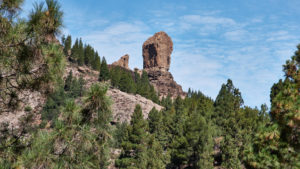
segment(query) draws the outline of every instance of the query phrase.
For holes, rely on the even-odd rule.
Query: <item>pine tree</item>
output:
[[[187,150],[189,145],[188,141],[185,136],[184,133],[184,124],[187,117],[186,115],[186,111],[184,109],[184,105],[183,100],[179,97],[177,97],[174,103],[175,113],[174,117],[173,115],[171,130],[170,131],[172,135],[171,146],[170,144],[171,152],[171,162],[174,166],[175,167],[179,168],[184,166],[188,164],[189,155]]]
[[[86,45],[84,48],[84,61],[85,65],[90,66],[94,67],[91,65],[93,65],[94,57],[95,53],[93,48],[89,45]]]
[[[120,81],[122,72],[121,71],[120,67],[116,66],[118,67],[113,67],[110,69],[110,73],[111,85],[116,88],[120,88]]]
[[[147,98],[150,98],[150,88],[148,76],[147,72],[144,69],[141,76],[140,86],[140,90],[139,88],[140,93],[137,93]]]
[[[298,45],[297,50],[290,60],[287,60],[284,66],[285,79],[280,81],[272,87],[270,96],[271,100],[271,122],[266,129],[261,129],[255,139],[259,141],[252,146],[257,149],[252,150],[253,149],[248,150],[254,154],[249,157],[249,165],[263,166],[263,165],[272,163],[276,164],[277,168],[300,168],[300,153],[299,149],[300,145],[300,119],[300,114],[298,110],[300,106],[300,97],[299,93],[300,83],[299,69],[300,57],[300,45]],[[257,147],[262,149],[260,151]],[[261,156],[262,153],[265,157]]]
[[[215,102],[216,112],[216,117],[214,117],[224,139],[221,145],[221,151],[223,152],[222,156],[223,160],[222,166],[229,168],[241,168],[241,162],[239,157],[240,147],[238,146],[241,138],[242,138],[241,132],[238,125],[238,119],[236,118],[240,112],[240,108],[243,103],[243,98],[242,100],[241,94],[237,88],[235,88],[231,80],[228,79],[227,83],[222,85],[221,89],[217,97]]]
[[[99,57],[97,50],[94,55],[94,57],[92,63],[92,68],[95,70],[100,71],[100,63],[101,65],[100,55]]]
[[[107,81],[109,78],[110,77],[108,68],[105,57],[103,57],[102,60],[101,66],[100,68],[99,81]]]
[[[121,74],[119,85],[120,90],[128,93],[135,93],[136,89],[134,81],[131,75],[131,73],[125,71],[124,70]]]
[[[63,49],[66,56],[69,56],[69,52],[71,49],[72,42],[71,35],[68,35],[66,39],[63,41],[64,49]]]
[[[85,82],[85,81],[81,75],[78,80],[79,87],[78,92],[78,96],[80,96],[80,97],[84,95],[85,87],[84,88]]]
[[[84,63],[84,48],[83,43],[81,38],[80,38],[78,46],[78,60],[77,61],[78,65],[82,66]]]
[[[131,118],[130,125],[127,129],[127,134],[125,139],[122,143],[122,152],[118,160],[116,160],[116,166],[120,168],[127,168],[146,169],[147,167],[147,139],[148,135],[147,131],[148,129],[146,121],[143,118],[142,110],[140,105],[137,105]]]
[[[78,39],[76,39],[74,44],[71,50],[71,57],[73,62],[77,62],[77,61],[79,58],[79,43]]]
[[[147,144],[148,144],[147,153],[147,163],[146,168],[148,169],[152,168],[159,169],[165,169],[169,159],[168,155],[165,153],[162,147],[158,141],[157,141],[153,135],[152,135],[147,139],[149,140]]]
[[[66,91],[70,91],[71,89],[71,87],[73,79],[73,75],[72,71],[70,71],[65,81],[64,90]]]

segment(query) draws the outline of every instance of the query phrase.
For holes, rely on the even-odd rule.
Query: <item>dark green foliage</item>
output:
[[[84,89],[84,85],[85,83],[81,75],[78,80],[77,78],[76,78],[72,76],[72,71],[70,71],[69,74],[66,79],[65,82],[64,90],[66,91],[68,97],[71,98],[75,98],[81,96],[83,96]]]
[[[54,93],[53,93],[48,96],[46,104],[45,104],[41,113],[42,114],[42,118],[45,122],[52,121],[52,122],[56,120],[60,112],[60,107],[65,105],[66,99],[67,97],[63,87],[61,86],[57,88]]]
[[[93,48],[89,45],[86,45],[84,48],[84,61],[85,65],[91,66],[93,61],[94,61],[94,57],[95,53]]]
[[[121,148],[122,146],[122,152],[118,160],[116,160],[116,166],[120,168],[130,168],[143,169],[154,168],[161,169],[165,168],[167,162],[168,156],[163,150],[160,144],[156,139],[155,136],[150,134],[148,128],[147,121],[143,119],[142,108],[138,105],[137,105],[131,119],[129,127],[127,126],[125,134],[123,134]]]
[[[136,88],[135,83],[130,72],[122,71],[119,83],[119,89],[122,91],[129,93],[134,93],[136,92]]]
[[[65,81],[65,83],[64,90],[69,91],[70,91],[72,83],[73,77],[73,73],[74,72],[70,71]]]
[[[58,81],[63,74],[65,59],[63,55],[63,52],[58,44],[54,44],[55,38],[61,28],[62,22],[62,17],[63,13],[60,9],[60,7],[56,0],[46,0],[46,7],[41,4],[36,4],[35,8],[30,14],[27,22],[14,14],[19,11],[22,1],[18,0],[14,0],[12,1],[2,1],[0,8],[0,25],[1,29],[0,34],[0,64],[1,70],[0,91],[1,89],[0,100],[1,111],[2,111],[9,107],[13,108],[17,108],[18,106],[20,92],[25,89],[31,89],[35,90],[43,86],[45,91],[50,90],[50,85],[57,85]]]
[[[66,39],[62,40],[62,41],[64,48],[63,50],[66,56],[70,55],[69,54],[69,52],[71,49],[72,42],[71,35],[68,35]]]
[[[119,89],[124,92],[138,94],[151,100],[156,103],[159,103],[159,98],[157,93],[152,85],[150,84],[147,73],[144,70],[142,77],[136,72],[133,74],[129,71],[122,68],[118,66],[114,67],[111,67],[110,72],[110,77],[112,86]]]
[[[76,62],[79,58],[79,51],[78,53],[79,49],[79,43],[78,39],[76,39],[74,44],[71,50],[71,57],[74,62]]]
[[[72,60],[70,61],[76,62],[79,66],[83,66],[85,62],[84,62],[85,57],[85,53],[83,43],[81,38],[79,39],[80,40],[76,39],[74,44],[71,50],[71,56]]]
[[[109,149],[108,145],[110,138],[110,127],[109,123],[111,116],[110,105],[110,101],[105,95],[107,88],[103,86],[93,85],[87,94],[84,106],[82,110],[71,100],[67,101],[65,105],[61,110],[60,114],[60,118],[56,120],[55,127],[50,131],[44,131],[42,130],[36,133],[29,148],[24,151],[20,157],[19,164],[27,168],[37,167],[52,168],[106,168],[109,163]],[[82,113],[82,112],[88,111],[95,114],[96,119],[89,121],[84,120],[86,114]],[[85,123],[82,124],[83,119]]]
[[[260,119],[266,123],[261,123],[258,131],[254,138],[254,142],[246,150],[247,155],[245,160],[247,165],[252,168],[257,168],[261,169],[270,168],[300,168],[300,131],[300,125],[299,121],[300,117],[299,110],[300,104],[299,87],[300,89],[299,77],[300,45],[297,45],[298,49],[292,57],[290,61],[289,59],[284,66],[285,79],[278,82],[272,86],[270,97],[271,103],[271,121],[261,113]]]
[[[154,108],[149,112],[148,118],[149,120],[148,119],[149,125],[149,132],[152,133],[156,133],[158,134],[162,128],[162,114]]]
[[[223,160],[222,166],[229,168],[241,168],[241,162],[239,156],[241,141],[242,135],[240,129],[238,125],[238,117],[241,112],[240,111],[241,105],[243,104],[243,100],[241,94],[237,88],[235,88],[231,80],[229,79],[226,84],[227,85],[223,84],[215,102],[216,111],[216,115],[214,117],[216,121],[217,126],[219,127],[221,136],[223,136],[223,141],[221,145],[222,156],[222,162]]]
[[[91,65],[92,63],[92,68],[95,70],[99,71],[100,69],[101,64],[100,55],[99,57],[98,52],[95,52],[95,54],[93,60],[90,62],[92,62]]]
[[[66,55],[70,55],[68,53],[71,48],[71,56],[70,61],[71,61],[78,64],[80,66],[81,66],[85,65],[90,67],[95,70],[99,71],[101,62],[100,61],[100,57],[97,51],[95,51],[93,47],[91,45],[87,44],[88,45],[83,45],[82,39],[76,39],[74,44],[72,48],[70,47],[71,45],[71,36],[69,36],[62,42],[64,42],[65,46],[64,50]]]
[[[105,81],[109,80],[110,76],[108,67],[106,61],[105,57],[103,57],[102,60],[100,68],[99,81]]]
[[[116,162],[116,166],[122,168],[137,168],[141,169],[145,168],[146,169],[147,163],[147,136],[148,138],[147,129],[147,123],[143,118],[142,110],[140,106],[141,105],[137,105],[133,114],[131,118],[130,125],[127,129],[127,133],[125,138],[123,142],[122,143],[122,152],[119,159]]]
[[[61,7],[58,1],[56,0],[46,0],[46,8],[44,8],[44,3],[35,3],[34,8],[30,14],[29,19],[29,29],[34,31],[39,34],[40,37],[44,37],[47,42],[53,42],[55,35],[59,34],[61,30],[60,30],[63,24],[62,18],[63,16],[63,12],[61,11]]]
[[[78,45],[78,51],[77,49],[78,55],[77,53],[78,57],[77,55],[78,59],[77,62],[79,66],[85,65],[84,64],[84,49],[82,39],[80,38]]]
[[[26,106],[24,110],[27,112],[33,111],[32,110],[32,108],[30,106]]]
[[[115,67],[113,67],[110,69],[110,73],[111,85],[116,88],[120,88],[120,82],[121,76],[123,72],[119,66]]]
[[[72,71],[70,71],[69,74],[66,79],[64,85],[63,84],[59,85],[55,91],[53,93],[48,96],[46,104],[45,104],[41,113],[42,114],[42,118],[44,121],[43,125],[44,124],[49,121],[50,121],[54,122],[57,118],[60,112],[60,108],[63,107],[68,99],[72,99],[83,96],[84,92],[84,85],[85,83],[82,77],[78,79],[74,77],[73,78]]]
[[[170,110],[172,106],[172,100],[170,94],[167,94],[169,95],[165,98],[163,97],[161,101],[161,105],[165,107],[166,110]]]
[[[85,122],[90,122],[91,119],[94,122],[103,129],[107,129],[109,123],[111,119],[111,112],[110,107],[111,103],[110,100],[106,94],[108,87],[103,85],[93,84],[87,94],[87,96],[85,99],[85,107],[82,112],[83,113],[83,117]],[[99,116],[93,118],[92,114],[96,114]]]
[[[142,78],[136,78],[138,81],[139,79],[141,80],[136,82],[137,84],[137,94],[139,94],[156,102],[158,102],[158,98],[157,95],[154,90],[154,87],[151,85],[150,84],[148,77],[148,75],[146,71],[143,71],[141,77]]]
[[[114,134],[113,137],[114,137],[113,142],[113,147],[118,148],[122,147],[121,146],[121,144],[124,140],[126,136],[128,124],[125,122],[121,122],[123,123],[118,123],[117,122],[116,127],[113,133]]]

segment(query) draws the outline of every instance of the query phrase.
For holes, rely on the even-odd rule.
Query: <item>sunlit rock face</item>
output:
[[[148,69],[155,68],[164,71],[168,71],[170,66],[171,58],[171,54],[173,50],[173,43],[170,37],[164,32],[158,32],[144,42],[143,47],[143,60],[144,58],[143,67],[144,69]]]
[[[173,43],[170,37],[164,32],[158,32],[151,37],[146,40],[143,45],[143,66],[144,70],[148,73],[148,75],[150,82],[159,93],[161,97],[165,97],[169,95],[173,98],[175,98],[178,96],[185,97],[186,93],[182,91],[182,87],[175,82],[172,75],[169,71],[171,60],[171,56],[173,49]]]
[[[127,54],[123,56],[119,59],[119,60],[113,63],[112,64],[112,65],[117,66],[123,67],[124,68],[129,69],[128,62],[129,64],[129,55]]]

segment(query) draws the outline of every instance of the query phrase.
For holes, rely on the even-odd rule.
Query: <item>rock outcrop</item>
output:
[[[150,82],[159,93],[161,97],[167,97],[169,93],[172,98],[176,98],[178,96],[185,97],[186,95],[185,91],[184,93],[181,86],[176,83],[176,80],[175,82],[171,73],[166,71],[162,71],[158,69],[146,69],[148,76]]]
[[[123,67],[124,68],[129,69],[128,62],[129,64],[129,55],[127,54],[123,56],[119,59],[119,60],[113,63],[112,64],[112,65],[117,66]]]
[[[144,58],[143,67],[144,69],[157,68],[158,68],[163,71],[168,71],[170,66],[171,58],[171,54],[173,50],[173,43],[170,37],[164,32],[159,32],[144,42],[143,47],[143,60]]]
[[[161,110],[163,107],[157,104],[156,104],[150,100],[138,95],[129,94],[121,91],[117,89],[109,89],[107,93],[108,96],[110,96],[114,103],[112,106],[113,116],[113,122],[130,122],[131,117],[134,111],[136,104],[137,104],[141,105],[144,118],[148,118],[148,114],[154,106],[157,110]]]
[[[5,111],[0,113],[0,124],[4,123],[8,124],[10,129],[18,129],[23,126],[20,126],[20,119],[27,116],[30,112],[33,116],[34,121],[33,125],[39,125],[41,121],[40,120],[40,115],[39,113],[42,109],[46,101],[46,97],[42,92],[29,90],[23,90],[19,96],[19,100],[21,100],[16,110]],[[26,108],[28,109],[30,110],[26,110]]]
[[[143,47],[144,70],[148,73],[148,75],[150,82],[160,94],[161,97],[166,97],[169,93],[173,99],[178,96],[185,97],[186,93],[182,91],[182,87],[175,82],[171,73],[168,72],[170,65],[171,58],[171,54],[173,50],[173,43],[170,37],[164,32],[159,32],[154,34],[154,35],[144,42]]]

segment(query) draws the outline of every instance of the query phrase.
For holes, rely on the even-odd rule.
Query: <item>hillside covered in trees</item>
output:
[[[131,71],[118,66],[108,65],[105,58],[101,58],[99,54],[91,45],[83,43],[81,38],[75,40],[69,35],[59,39],[63,22],[63,12],[58,0],[47,0],[41,3],[36,3],[27,19],[19,17],[23,0],[2,0],[0,4],[0,114],[2,118],[18,112],[23,112],[19,119],[18,125],[0,120],[0,168],[6,169],[17,168],[92,168],[149,169],[252,169],[300,169],[300,45],[293,56],[283,64],[284,77],[273,85],[270,91],[271,108],[262,103],[261,108],[251,108],[244,104],[241,92],[229,78],[221,87],[215,100],[200,91],[189,89],[184,97],[179,95],[175,98],[170,95],[164,96],[159,93],[149,79],[150,75],[145,71]],[[150,111],[146,119],[143,115],[141,104],[137,104],[129,122],[118,123],[113,122],[112,101],[106,92],[112,88],[134,95],[139,95],[160,105],[164,108],[159,111],[154,108]],[[89,86],[82,76],[76,77],[71,70],[66,75],[66,66],[71,64],[78,68],[84,66],[99,73],[96,81]],[[29,103],[28,99],[34,99],[34,103]],[[169,64],[162,69],[169,69]],[[45,98],[39,100],[33,98]]]

